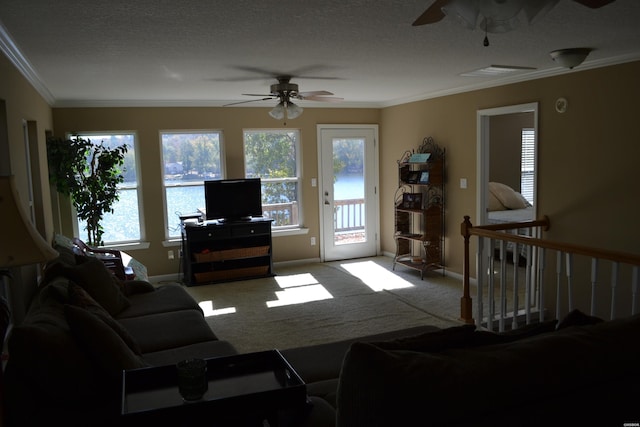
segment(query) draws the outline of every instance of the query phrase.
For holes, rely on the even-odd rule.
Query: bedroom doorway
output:
[[[531,209],[532,219],[536,217],[537,207],[537,169],[538,115],[538,102],[479,110],[477,112],[477,213],[476,220],[478,224],[487,224],[489,220],[489,181],[504,181],[515,190],[520,193],[526,193],[526,199],[533,205]],[[506,137],[509,141],[498,144],[496,140],[500,138],[498,127],[506,129],[515,129],[516,134]],[[517,177],[513,179],[514,171]]]

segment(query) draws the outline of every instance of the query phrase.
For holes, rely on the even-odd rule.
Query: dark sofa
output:
[[[24,319],[10,331],[7,346],[9,357],[4,373],[5,417],[9,426],[30,426],[51,424],[71,426],[89,426],[114,425],[118,423],[121,374],[123,369],[173,364],[190,357],[205,358],[237,354],[230,342],[218,340],[206,322],[200,307],[182,286],[169,284],[157,286],[138,280],[120,282],[97,258],[78,256],[63,245],[53,244],[61,256],[46,266],[43,279],[30,303]]]
[[[640,316],[605,322],[575,311],[560,322],[550,321],[499,334],[477,330],[472,324],[444,329],[424,326],[319,345],[280,350],[306,384],[309,404],[287,420],[289,426],[500,426],[557,425],[567,417],[581,425],[619,425],[640,420],[637,398],[640,375]],[[68,426],[118,426],[121,370],[174,364],[188,357],[208,358],[238,354],[231,343],[219,340],[206,322],[201,309],[181,285],[154,286],[144,280],[118,281],[98,259],[77,256],[59,245],[60,258],[49,264],[23,321],[10,332],[8,343],[9,358],[4,375],[5,417],[9,426],[60,424]]]
[[[398,338],[395,333],[330,344],[282,351],[306,382],[312,406],[307,425],[336,425],[340,427],[413,426],[546,426],[565,425],[567,419],[584,426],[617,426],[640,421],[638,394],[640,383],[640,315],[606,322],[574,311],[559,323],[554,320],[528,326],[501,334],[476,329],[474,325],[465,325]]]

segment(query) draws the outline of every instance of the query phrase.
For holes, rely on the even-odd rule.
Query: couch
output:
[[[522,426],[565,425],[566,421],[583,426],[617,426],[640,421],[640,405],[637,400],[640,380],[640,315],[605,322],[575,310],[559,322],[554,320],[530,325],[506,333],[495,333],[476,329],[475,325],[465,325],[399,337],[396,333],[316,346],[284,350],[283,354],[306,382],[311,404],[307,425],[348,427],[405,426]]]
[[[568,417],[579,425],[619,425],[640,420],[636,394],[640,380],[640,315],[608,322],[574,311],[559,322],[549,321],[502,333],[487,332],[468,325],[439,329],[428,325],[318,345],[280,350],[307,385],[308,405],[289,417],[287,425],[298,427],[419,426],[469,426],[554,425]],[[9,426],[60,424],[68,426],[118,426],[121,370],[174,364],[188,357],[208,358],[238,354],[232,343],[218,339],[208,325],[199,306],[180,284],[155,286],[144,280],[118,281],[99,259],[75,254],[63,245],[55,245],[61,256],[47,265],[42,282],[31,301],[24,320],[10,332],[8,343],[9,358],[4,375],[6,421]]]
[[[175,284],[155,286],[143,280],[119,281],[100,259],[75,253],[58,239],[54,244],[61,256],[46,265],[41,282],[30,303],[24,319],[10,331],[7,344],[9,358],[4,372],[5,418],[9,426],[30,426],[52,424],[70,426],[87,426],[116,425],[118,421],[121,372],[126,369],[173,364],[190,357],[213,357],[237,354],[232,344],[218,339],[206,322],[200,307],[182,286]]]

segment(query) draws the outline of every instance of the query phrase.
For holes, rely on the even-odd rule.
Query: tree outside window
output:
[[[250,178],[261,178],[262,184],[262,195],[263,213],[265,217],[273,219],[273,226],[283,228],[300,226],[300,214],[302,210],[300,205],[299,148],[299,130],[246,130],[244,136],[245,177]]]
[[[222,134],[218,131],[209,131],[197,132],[193,131],[173,132],[161,132],[163,175],[163,181],[165,193],[165,215],[167,227],[167,238],[180,237],[180,216],[197,212],[205,207],[204,180],[224,179],[224,174],[222,158]]]

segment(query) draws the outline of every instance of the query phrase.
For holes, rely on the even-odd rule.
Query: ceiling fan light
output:
[[[287,117],[290,119],[294,119],[298,117],[302,114],[303,110],[303,108],[291,102],[288,102],[286,107]]]
[[[567,49],[561,49],[550,52],[550,55],[553,60],[561,66],[567,68],[572,69],[577,66],[581,64],[586,58],[593,49],[587,48],[569,48]]]
[[[277,120],[281,120],[284,119],[285,115],[285,109],[284,104],[281,100],[269,113],[269,115],[273,118]]]

